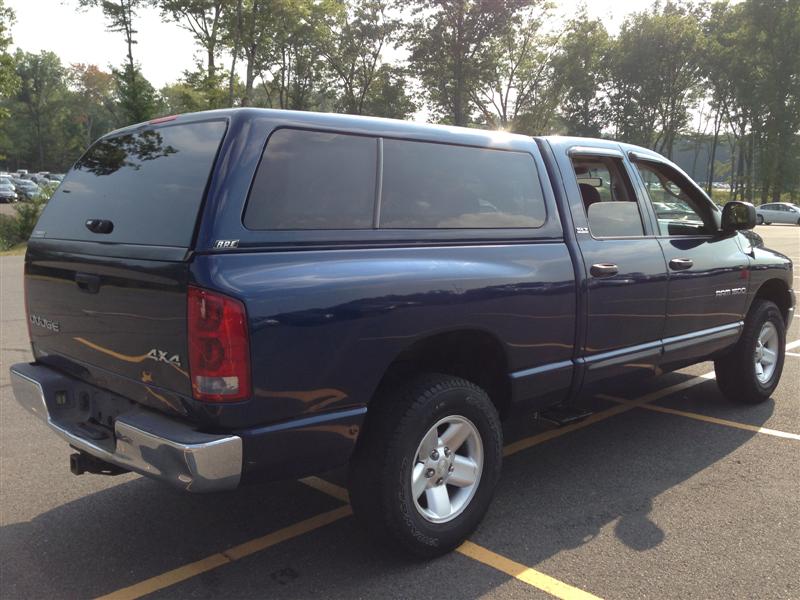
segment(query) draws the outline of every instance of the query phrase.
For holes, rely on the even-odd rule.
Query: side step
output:
[[[563,406],[555,406],[544,410],[536,414],[537,419],[551,423],[559,427],[565,426],[583,420],[594,413],[585,409]]]

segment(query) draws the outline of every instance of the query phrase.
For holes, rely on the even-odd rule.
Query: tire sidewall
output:
[[[745,348],[745,356],[750,356],[749,378],[755,391],[763,398],[769,397],[776,388],[781,377],[785,353],[785,325],[781,314],[776,305],[769,303],[763,305],[757,313]],[[768,382],[762,383],[756,375],[752,357],[755,350],[756,342],[764,324],[769,321],[774,325],[779,339],[777,362],[771,378]]]
[[[386,463],[387,475],[395,478],[386,489],[398,494],[384,504],[398,522],[398,530],[408,537],[408,543],[419,548],[429,548],[437,553],[455,546],[477,527],[489,506],[501,470],[502,454],[502,438],[499,434],[500,426],[496,411],[485,393],[475,387],[456,385],[437,393],[414,415],[398,438],[399,442],[391,450]],[[415,463],[417,449],[423,437],[433,425],[443,418],[456,415],[462,416],[474,424],[481,438],[484,458],[480,480],[475,494],[460,515],[446,523],[435,523],[428,521],[418,512],[411,491],[411,473]]]

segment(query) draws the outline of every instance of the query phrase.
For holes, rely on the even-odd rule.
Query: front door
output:
[[[658,242],[653,233],[649,219],[644,218],[644,204],[637,199],[622,153],[605,149],[602,154],[593,154],[590,147],[571,154],[572,178],[565,177],[578,242],[587,274],[586,286],[588,303],[585,342],[580,359],[586,363],[585,383],[633,372],[653,372],[660,358],[660,341],[664,327],[667,286],[666,265]]]
[[[716,348],[730,343],[730,338],[738,335],[746,306],[749,260],[737,233],[721,233],[718,229],[717,218],[718,212],[708,198],[681,173],[666,163],[655,160],[636,160],[632,161],[640,176],[640,184],[649,199],[659,227],[658,239],[667,262],[669,275],[667,312],[664,333],[666,359],[686,359],[707,354]]]

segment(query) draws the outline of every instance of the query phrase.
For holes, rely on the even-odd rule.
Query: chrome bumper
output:
[[[114,465],[163,481],[183,490],[194,492],[209,492],[235,488],[239,484],[242,468],[242,440],[238,436],[205,434],[194,430],[188,425],[147,409],[141,408],[119,397],[73,379],[42,365],[20,363],[10,367],[11,383],[15,397],[22,406],[45,422],[74,448]],[[113,437],[109,428],[104,436],[101,429],[88,423],[91,402],[103,396],[126,408],[115,417],[113,427]]]

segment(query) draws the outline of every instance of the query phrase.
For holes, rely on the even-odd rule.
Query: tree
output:
[[[702,79],[702,39],[698,13],[668,1],[662,8],[658,5],[649,11],[634,14],[626,20],[612,49],[610,78],[612,87],[610,95],[614,125],[619,139],[650,147],[671,157],[676,136],[688,124],[689,111],[699,99],[699,85]]]
[[[320,37],[320,50],[339,88],[338,109],[349,114],[362,114],[371,89],[381,69],[381,55],[386,45],[398,28],[398,21],[387,16],[387,2],[383,0],[364,0],[348,4],[334,5],[330,11],[322,15]]]
[[[119,124],[115,99],[114,79],[112,74],[102,71],[95,65],[74,64],[68,69],[67,78],[72,94],[69,101],[71,118],[82,127],[84,132],[82,143],[83,148],[88,147],[93,141]]]
[[[473,100],[480,81],[485,81],[496,67],[496,56],[491,51],[491,42],[507,32],[517,11],[531,2],[524,0],[508,0],[501,2],[494,0],[411,0],[412,18],[405,30],[404,40],[410,51],[409,68],[420,81],[435,116],[442,121],[456,125],[468,125],[472,120],[475,107]]]
[[[206,62],[203,69],[198,68],[198,73],[202,75],[199,88],[205,92],[202,107],[217,108],[226,105],[224,93],[220,93],[223,76],[217,72],[216,60],[223,40],[223,21],[226,13],[234,14],[236,6],[233,0],[153,0],[162,11],[162,15],[169,18],[194,35],[196,41],[203,49],[206,55]]]
[[[558,103],[558,87],[553,76],[553,55],[560,37],[541,33],[543,25],[549,13],[549,5],[536,1],[535,5],[519,13],[505,32],[490,41],[491,62],[495,68],[487,68],[482,71],[475,89],[471,93],[471,100],[480,112],[484,122],[491,127],[534,134],[544,133],[552,123],[555,108]]]
[[[409,119],[418,108],[406,92],[408,85],[406,75],[403,69],[384,64],[377,70],[362,107],[362,114],[367,115],[398,119]]]
[[[147,80],[143,76],[134,59],[133,52],[133,46],[137,43],[135,39],[134,19],[136,15],[136,10],[144,5],[147,0],[78,0],[79,6],[84,7],[101,7],[108,23],[107,27],[111,32],[123,32],[127,48],[127,54],[126,61],[122,67],[113,71],[122,112],[128,122],[137,122],[147,120],[155,113],[156,107],[155,91]]]
[[[7,106],[16,117],[3,124],[9,146],[4,149],[13,162],[40,170],[52,162],[59,164],[65,144],[65,135],[69,128],[65,118],[66,72],[57,56],[51,52],[32,54],[17,50],[14,56],[16,75],[20,83],[18,90]]]
[[[577,17],[568,23],[557,54],[554,61],[554,77],[561,86],[560,114],[569,135],[592,137],[599,137],[609,122],[609,108],[606,88],[609,75],[608,62],[611,45],[611,38],[601,21],[588,19],[584,9]]]
[[[6,100],[14,94],[18,88],[19,82],[14,65],[14,60],[12,55],[8,51],[8,47],[12,43],[12,39],[9,33],[10,26],[14,23],[15,16],[13,10],[4,6],[3,0],[0,0],[0,100]],[[0,123],[9,114],[4,111],[0,111]]]

